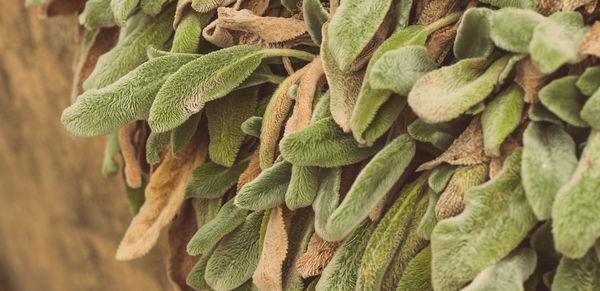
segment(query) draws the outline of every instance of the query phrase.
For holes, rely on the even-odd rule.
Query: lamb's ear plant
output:
[[[600,6],[594,1],[479,0],[473,1],[371,0],[90,0],[77,9],[64,6],[67,1],[27,0],[27,6],[39,5],[43,15],[77,13],[82,35],[70,104],[60,118],[67,131],[77,137],[107,135],[101,171],[105,177],[123,177],[132,220],[116,253],[117,260],[131,260],[147,253],[184,204],[195,211],[195,222],[181,215],[169,230],[169,239],[193,256],[201,256],[187,275],[171,268],[172,281],[196,290],[595,290],[600,288],[600,73]],[[170,266],[177,263],[180,253],[169,258]],[[185,224],[194,231],[179,234]]]

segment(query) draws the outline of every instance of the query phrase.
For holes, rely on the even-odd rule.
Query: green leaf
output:
[[[428,291],[433,289],[431,281],[431,247],[426,247],[410,261],[400,280],[396,289],[397,291],[412,290]]]
[[[253,210],[261,210],[275,207],[285,202],[285,194],[289,185],[292,168],[291,164],[285,161],[276,164],[262,171],[258,177],[251,182],[244,185],[235,197],[235,204],[241,208]]]
[[[168,79],[157,94],[154,102],[151,107],[148,122],[153,131],[160,132],[169,130],[188,120],[189,116],[201,110],[207,102],[223,97],[232,91],[258,67],[264,55],[263,49],[247,45],[242,45],[219,50],[203,56],[183,66]]]
[[[488,165],[484,163],[482,164],[458,166],[444,191],[441,194],[437,202],[435,211],[437,220],[443,220],[455,216],[464,210],[464,196],[466,191],[473,187],[481,184],[487,180],[488,176]]]
[[[434,228],[438,221],[436,215],[435,210],[436,206],[441,194],[431,189],[428,189],[428,203],[426,211],[417,228],[417,236],[423,239],[430,240],[431,234]]]
[[[140,0],[111,0],[110,5],[113,12],[116,23],[120,26],[124,25],[128,17],[133,11],[137,6]]]
[[[186,284],[195,289],[196,290],[210,290],[210,286],[207,283],[204,277],[205,277],[206,266],[216,247],[214,247],[203,254],[188,275],[186,279]]]
[[[354,290],[355,288],[362,257],[370,237],[377,224],[367,219],[358,227],[337,251],[332,259],[322,273],[316,287],[316,291],[334,290],[338,291],[349,290]]]
[[[521,150],[517,149],[505,162],[501,172],[493,179],[481,185],[471,188],[465,193],[466,209],[459,215],[439,222],[434,229],[431,237],[432,253],[432,279],[434,288],[442,290],[453,290],[459,288],[471,280],[488,265],[496,262],[507,255],[513,249],[517,246],[537,222],[520,183]]]
[[[428,180],[428,186],[433,190],[438,193],[442,193],[448,184],[448,183],[455,172],[456,167],[447,164],[443,164],[436,167],[432,172]]]
[[[416,140],[423,142],[431,143],[435,147],[441,150],[444,150],[448,148],[455,138],[454,136],[439,129],[435,124],[431,124],[427,123],[421,119],[417,119],[408,126],[407,130],[409,135]]]
[[[545,21],[543,21],[535,27],[533,36],[529,45],[529,52],[533,63],[541,73],[548,74],[553,72],[565,63],[577,63],[583,58],[579,56],[579,46],[588,29],[583,29],[583,19],[581,14],[572,10],[571,12],[559,12],[552,15]]]
[[[114,18],[112,10],[110,4],[112,0],[90,0],[86,2],[84,10],[80,14],[78,19],[80,24],[85,26],[87,30],[92,30],[101,27],[110,27],[116,25]]]
[[[372,88],[370,84],[370,76],[373,69],[374,65],[386,52],[409,45],[424,45],[427,38],[427,33],[424,27],[415,25],[395,32],[385,41],[381,45],[373,54],[370,61],[367,66],[365,77],[358,95],[356,103],[352,113],[350,124],[352,132],[356,140],[362,144],[366,144],[365,136],[365,132],[376,117],[378,111],[389,99],[392,93],[392,90],[380,90]]]
[[[582,258],[600,235],[600,201],[600,171],[600,132],[593,130],[588,139],[574,174],[566,184],[562,186],[556,195],[552,210],[553,228],[556,249],[564,255],[570,258]]]
[[[571,259],[567,257],[562,257],[552,283],[552,290],[572,290],[576,291],[593,290],[598,290],[600,287],[600,263],[594,252],[588,252],[585,256],[579,259]]]
[[[162,9],[165,4],[171,0],[139,0],[142,11],[146,14],[152,16],[154,16],[161,12]]]
[[[502,8],[505,7],[511,7],[520,8],[524,9],[535,10],[535,0],[481,0],[478,2],[485,3],[490,4],[490,5]]]
[[[413,5],[413,0],[400,0],[394,2],[395,10],[393,15],[395,20],[394,32],[401,30],[406,28],[409,22],[411,9]]]
[[[371,237],[365,249],[365,253],[362,260],[357,281],[357,290],[380,290],[383,277],[387,268],[392,260],[393,256],[397,249],[405,239],[413,214],[415,207],[424,195],[427,179],[427,175],[422,175],[404,192],[387,213],[378,225]]]
[[[285,195],[285,201],[286,205],[290,210],[294,210],[311,205],[317,193],[318,181],[318,174],[319,168],[315,167],[294,166],[292,168],[290,182]]]
[[[251,278],[255,269],[258,264],[260,248],[259,241],[259,233],[263,211],[254,212],[247,216],[243,224],[224,237],[218,245],[207,263],[205,274],[206,281],[211,288],[218,290],[229,290],[238,287]]]
[[[576,85],[579,89],[584,95],[589,96],[593,95],[600,87],[600,65],[595,67],[588,67],[584,72],[579,78],[576,83]]]
[[[135,216],[139,211],[140,207],[144,204],[145,200],[145,190],[147,183],[146,178],[142,176],[142,186],[138,188],[132,188],[127,185],[127,183],[124,183],[125,187],[125,192],[131,213]]]
[[[256,137],[260,137],[262,122],[263,117],[256,116],[252,116],[247,119],[241,124],[241,128],[242,132],[248,135]]]
[[[201,41],[203,40],[202,36],[202,31],[207,25],[214,15],[214,11],[206,13],[200,13],[189,11],[183,18],[176,28],[171,49],[172,52],[187,53],[193,53],[197,52]],[[144,9],[144,3],[148,1],[160,2],[165,0],[142,0],[142,9]]]
[[[524,91],[517,84],[513,84],[501,92],[491,101],[487,105],[481,116],[481,120],[484,142],[484,149],[487,156],[500,156],[500,146],[508,135],[514,131],[520,123],[524,104]]]
[[[109,177],[114,176],[118,172],[119,166],[117,162],[114,158],[116,154],[120,152],[120,146],[118,136],[118,132],[114,131],[108,135],[106,140],[103,159],[102,170],[101,172],[104,177]]]
[[[195,134],[202,116],[201,112],[196,114],[192,115],[192,117],[182,124],[172,130],[170,138],[171,142],[171,151],[174,157],[179,157],[178,153],[182,150],[187,143],[192,137]]]
[[[572,125],[580,127],[587,127],[588,125],[586,121],[581,118],[579,114],[586,101],[587,97],[581,93],[575,85],[578,76],[567,76],[555,80],[542,88],[539,93],[539,98],[542,104],[553,113],[566,122]]]
[[[486,58],[491,55],[494,49],[494,44],[490,36],[492,10],[485,8],[471,8],[464,13],[454,41],[453,53],[457,59],[478,58]]]
[[[318,121],[297,132],[291,134],[284,138],[280,143],[281,154],[286,160],[295,165],[306,166],[335,167],[352,164],[361,161],[374,154],[380,149],[385,141],[381,139],[376,142],[374,146],[370,147],[360,147],[354,139],[351,134],[344,133],[331,117]]]
[[[534,34],[534,30],[538,24],[547,20],[543,16],[533,11],[523,9],[511,8],[503,8],[492,13],[491,22],[490,37],[497,47],[511,52],[522,53],[529,53],[529,46]]]
[[[522,181],[526,196],[536,216],[540,220],[544,220],[550,218],[552,207],[556,194],[562,185],[566,184],[573,174],[577,165],[576,146],[571,136],[560,127],[555,125],[551,125],[545,126],[539,123],[531,122],[523,134],[523,152],[521,170]]]
[[[113,49],[99,57],[95,67],[93,71],[83,84],[83,89],[99,89],[107,86],[118,80],[123,76],[133,70],[145,61],[147,57],[146,50],[149,46],[159,47],[168,40],[173,31],[172,23],[174,7],[165,10],[152,21],[144,22],[136,26],[132,32],[123,37]],[[143,86],[137,86],[134,88],[143,88]]]
[[[205,163],[195,168],[184,192],[184,197],[187,198],[193,197],[214,199],[222,197],[230,188],[236,184],[240,175],[245,171],[248,166],[250,158],[246,153],[238,162],[231,167],[228,168],[212,162]]]
[[[315,231],[320,237],[328,241],[336,241],[336,238],[330,235],[326,227],[328,219],[335,210],[339,203],[342,172],[342,168],[337,167],[333,168],[325,168],[320,170],[319,177],[319,183],[316,197],[312,205],[315,215],[315,224],[314,222]]]
[[[397,181],[404,172],[414,157],[416,149],[416,143],[407,135],[402,135],[395,139],[375,155],[361,171],[355,180],[346,196],[339,206],[332,214],[328,221],[326,228],[330,236],[338,240],[343,238],[359,225],[362,220],[368,217],[369,213]]]
[[[212,199],[194,198],[192,200],[192,204],[196,213],[196,217],[197,227],[200,228],[206,224],[211,221],[217,216],[219,211],[221,207],[221,199]]]
[[[234,204],[232,199],[222,206],[215,218],[210,221],[198,229],[187,245],[187,252],[191,255],[196,255],[204,253],[211,248],[222,238],[233,231],[237,227],[245,221],[248,210],[238,208]]]
[[[528,110],[528,118],[533,121],[543,122],[547,122],[563,127],[565,123],[561,119],[551,112],[543,105],[539,103],[534,103],[536,104],[531,104]]]
[[[245,134],[242,130],[241,125],[245,120],[253,115],[257,104],[258,92],[258,88],[254,87],[237,90],[230,93],[224,97],[210,102],[206,104],[206,113],[208,121],[208,125],[210,141],[209,146],[209,155],[211,160],[216,163],[225,166],[231,166],[236,159],[239,150],[245,138]]]
[[[364,130],[363,135],[364,138],[361,146],[371,146],[390,129],[399,116],[406,107],[406,97],[395,94],[392,94],[390,98],[384,103],[376,113],[368,127]]]
[[[304,0],[302,3],[303,18],[307,28],[307,30],[312,40],[318,45],[320,45],[322,40],[322,25],[328,20],[329,16],[327,12],[323,7],[319,0]]]
[[[167,78],[183,65],[195,59],[198,55],[184,54],[176,54],[156,58],[146,62],[127,74],[114,83],[104,88],[87,90],[77,98],[76,102],[64,110],[61,120],[66,129],[74,135],[87,137],[109,133],[133,121],[147,118],[151,106],[155,96]]]
[[[389,51],[382,55],[375,63],[370,73],[369,80],[371,87],[375,89],[382,89],[391,90],[401,95],[405,96],[409,93],[415,82],[427,73],[437,68],[435,63],[428,57],[426,48],[422,46],[411,45]]]
[[[596,129],[600,129],[600,88],[586,101],[580,113],[581,118],[585,121],[591,126]]]
[[[489,59],[468,59],[462,60],[455,64],[430,72],[416,82],[408,96],[408,103],[416,114],[427,123],[435,123],[447,121],[455,118],[486,98],[498,84],[499,79],[505,68],[509,63],[512,55],[506,55],[497,60],[488,67]]]
[[[160,162],[160,153],[164,147],[168,145],[170,140],[170,132],[157,133],[151,132],[147,139],[146,146],[146,159],[149,164],[154,164]]]
[[[304,290],[304,282],[296,267],[296,263],[305,253],[311,238],[314,233],[314,214],[310,208],[303,208],[297,210],[293,215],[289,223],[290,227],[287,233],[288,235],[288,248],[287,257],[283,263],[282,269],[283,277],[282,275],[283,290],[287,290],[300,291]]]
[[[391,5],[392,0],[374,0],[370,1],[356,0],[346,0],[341,3],[331,21],[327,32],[332,54],[339,68],[343,71],[348,71],[352,63],[359,55],[371,40],[382,23]]]
[[[461,290],[468,291],[506,290],[525,290],[523,284],[533,273],[536,267],[537,255],[531,248],[522,247],[512,251],[508,256],[497,262],[487,267],[480,273],[475,278],[470,284]]]

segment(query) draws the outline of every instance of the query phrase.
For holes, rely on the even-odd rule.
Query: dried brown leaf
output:
[[[389,9],[387,14],[380,25],[380,26],[372,38],[367,44],[361,52],[351,64],[350,71],[357,71],[361,69],[368,63],[376,49],[384,42],[389,32],[391,27],[391,23],[393,18],[395,9]]]
[[[141,162],[139,158],[140,154],[139,153],[138,146],[140,139],[136,138],[136,136],[141,128],[138,120],[119,129],[118,137],[122,155],[125,163],[125,167],[124,172],[127,185],[132,188],[138,188],[142,186],[142,169]]]
[[[538,70],[529,57],[527,57],[516,64],[514,81],[524,89],[525,93],[524,100],[528,103],[535,103],[539,102],[538,92],[545,84],[549,77],[549,76],[542,73]]]
[[[595,11],[598,4],[598,0],[593,0],[589,2],[584,6],[585,11],[589,14],[591,14]]]
[[[195,290],[186,284],[186,278],[201,256],[192,256],[185,250],[188,242],[197,230],[196,214],[192,202],[193,199],[188,199],[183,204],[177,216],[171,224],[168,230],[168,240],[169,254],[167,266],[167,272],[170,281],[176,290],[185,291],[192,291]]]
[[[292,212],[279,206],[272,210],[265,234],[263,247],[258,265],[252,277],[254,284],[261,290],[283,290],[282,275],[282,266],[287,254],[288,244],[288,240],[287,225],[289,224],[292,214]]]
[[[501,170],[503,166],[504,161],[518,148],[522,145],[520,141],[521,140],[520,135],[522,134],[522,130],[518,129],[519,133],[508,136],[505,141],[501,144],[500,149],[500,157],[493,157],[490,162],[489,167],[489,178],[491,179],[495,177]],[[523,126],[520,127],[523,128]]]
[[[600,21],[596,21],[591,30],[585,35],[583,40],[580,45],[579,49],[579,53],[583,55],[592,55],[600,58]]]
[[[269,6],[269,0],[236,0],[238,1],[234,4],[233,8],[237,10],[241,10],[245,9],[249,10],[255,15],[263,15],[266,11]]]
[[[244,185],[254,180],[261,173],[260,162],[260,158],[259,149],[256,149],[253,154],[249,162],[249,164],[245,171],[241,174],[238,180],[237,186],[236,193],[239,192]]]
[[[448,55],[452,50],[458,27],[460,23],[458,22],[452,26],[448,26],[434,32],[429,38],[425,45],[427,50],[427,53],[430,59],[434,61],[438,66],[442,64]]]
[[[176,28],[181,20],[186,9],[186,8],[191,7],[192,0],[178,0],[177,2],[175,14],[174,18],[173,27]]]
[[[562,11],[572,11],[591,2],[591,0],[564,0],[562,4]]]
[[[447,15],[460,9],[460,1],[450,0],[430,0],[424,2],[422,10],[418,15],[416,24],[421,25],[428,25],[438,20]],[[421,2],[420,0],[416,2]]]
[[[489,161],[489,157],[484,154],[483,135],[480,115],[477,115],[465,130],[451,145],[444,153],[434,160],[427,162],[418,167],[416,171],[430,170],[444,162],[453,165],[472,165]]]
[[[293,39],[307,32],[306,27],[303,21],[291,18],[277,17],[263,17],[255,15],[250,10],[236,10],[231,8],[221,7],[217,10],[220,21],[220,25],[224,28],[232,30],[248,32],[259,36],[260,38],[269,43],[278,43]]]
[[[239,43],[239,32],[233,32],[229,30],[225,29],[220,26],[220,19],[217,18],[203,29],[202,34],[203,38],[215,45],[219,47],[225,48],[233,46]]]
[[[535,0],[536,11],[541,14],[545,16],[548,16],[552,14],[561,10],[563,6],[562,7],[563,0],[537,0],[536,2]]]
[[[284,137],[291,133],[301,130],[309,124],[311,118],[313,101],[316,91],[320,89],[319,84],[323,85],[320,81],[324,78],[324,72],[321,59],[318,55],[307,67],[307,70],[300,80],[298,88],[295,105],[291,116],[287,122],[284,133]]]
[[[73,14],[77,13],[83,10],[85,6],[86,0],[51,0],[46,3],[38,7],[38,15],[40,18],[44,18],[62,15]]]
[[[203,128],[196,133],[179,154],[180,158],[176,158],[169,152],[163,161],[150,178],[149,182],[145,190],[145,202],[138,213],[132,220],[117,250],[116,260],[130,260],[146,254],[155,244],[160,233],[160,229],[171,221],[183,203],[183,193],[186,185],[190,179],[193,169],[205,161],[208,150],[207,128]]]
[[[319,275],[321,274],[323,270],[331,260],[342,243],[342,241],[330,242],[323,239],[314,233],[310,239],[306,253],[296,262],[296,267],[300,275],[304,278]]]

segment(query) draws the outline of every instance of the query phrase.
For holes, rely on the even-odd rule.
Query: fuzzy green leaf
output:
[[[157,133],[151,132],[147,139],[146,146],[146,159],[149,164],[154,164],[160,162],[160,153],[164,147],[168,145],[170,140],[170,132]]]
[[[588,67],[584,72],[579,78],[576,83],[576,85],[579,89],[584,95],[589,96],[593,95],[600,87],[600,65],[595,67]]]
[[[214,11],[206,13],[199,13],[190,11],[190,12],[186,14],[178,25],[175,32],[171,49],[172,52],[189,53],[194,53],[198,51],[198,48],[202,39],[202,31],[207,25],[214,15]],[[144,9],[144,2],[149,1],[158,2],[166,0],[142,0],[142,9]]]
[[[313,41],[318,45],[320,45],[322,40],[322,25],[328,20],[329,16],[327,12],[323,7],[319,0],[304,0],[302,3],[303,18],[307,28],[307,30]]]
[[[108,177],[114,176],[118,172],[119,166],[117,162],[114,158],[116,154],[120,152],[120,146],[118,136],[118,132],[117,131],[110,133],[107,137],[105,145],[103,161],[102,168],[102,172],[101,170],[103,176]]]
[[[237,183],[239,176],[247,169],[249,162],[249,156],[245,155],[244,157],[231,167],[228,168],[212,162],[205,163],[194,169],[192,176],[186,187],[184,194],[185,198],[195,197],[212,199],[222,197],[231,187]]]
[[[594,253],[595,252],[590,251],[583,257],[579,259],[571,259],[567,257],[562,258],[558,267],[552,283],[552,290],[571,290],[575,291],[594,290],[600,290],[600,262]]]
[[[139,0],[142,11],[146,14],[152,16],[154,16],[161,12],[162,9],[165,4],[172,0]]]
[[[198,55],[184,54],[175,54],[153,59],[141,65],[106,88],[88,90],[78,97],[76,102],[64,110],[61,120],[67,130],[77,136],[87,137],[109,133],[136,120],[147,118],[151,106],[155,96],[167,78],[183,65],[195,59]]]
[[[346,0],[341,3],[332,19],[327,31],[330,48],[337,64],[342,71],[348,71],[352,63],[367,45],[381,25],[391,5],[392,0],[374,0],[370,1],[356,0]]]
[[[464,291],[477,291],[500,290],[525,290],[523,284],[533,273],[536,267],[537,255],[532,249],[523,247],[515,250],[506,257],[499,261],[487,267],[480,273],[475,278],[469,285],[461,290]]]
[[[438,193],[442,193],[453,175],[455,173],[456,167],[446,164],[441,164],[434,169],[431,174],[428,180],[428,186],[433,190]]]
[[[494,89],[498,85],[500,76],[508,65],[512,55],[506,55],[497,60],[488,67],[489,60],[483,59],[465,59],[455,64],[432,71],[416,82],[408,96],[408,103],[416,114],[427,123],[435,123],[447,121],[455,118],[486,98]]]
[[[235,199],[235,204],[241,208],[253,210],[260,210],[275,207],[285,202],[285,194],[289,185],[291,176],[292,166],[289,162],[284,161],[275,164],[269,168],[262,171],[258,177],[251,182],[244,185],[236,196]]]
[[[405,96],[409,93],[415,82],[427,73],[437,68],[435,63],[428,57],[426,48],[422,46],[411,45],[389,51],[382,55],[375,63],[370,73],[369,80],[371,87],[375,89],[382,89],[391,90],[401,95]]]
[[[383,277],[388,266],[392,260],[394,253],[406,237],[416,204],[424,195],[427,179],[427,175],[422,175],[404,192],[387,213],[378,225],[370,239],[365,249],[365,253],[362,259],[357,282],[357,290],[380,290]]]
[[[400,280],[396,289],[397,291],[412,290],[428,291],[433,290],[431,282],[431,247],[427,247],[414,257],[409,263]]]
[[[406,101],[406,97],[395,94],[392,94],[390,98],[379,108],[368,127],[363,131],[363,138],[361,146],[371,146],[390,129],[401,113],[405,108],[407,103]]]
[[[370,237],[377,224],[369,220],[365,220],[352,234],[337,251],[332,259],[322,273],[316,287],[316,291],[326,291],[333,290],[337,291],[354,290],[355,288],[362,257]]]
[[[553,81],[541,89],[539,93],[539,98],[542,104],[553,113],[569,124],[580,127],[587,127],[588,125],[586,121],[581,118],[579,114],[586,101],[587,97],[581,93],[575,85],[578,76],[567,76]]]
[[[494,46],[490,36],[492,10],[485,8],[472,8],[467,10],[462,17],[462,21],[457,31],[457,34],[454,43],[453,52],[457,59],[478,58],[487,58],[493,52]]]
[[[417,228],[417,236],[423,239],[430,240],[431,234],[434,228],[438,221],[436,216],[435,209],[438,201],[440,197],[441,193],[437,192],[432,189],[428,189],[428,203],[426,211]]]
[[[116,23],[120,26],[124,25],[128,17],[133,11],[137,6],[140,0],[111,0],[110,5],[113,12]]]
[[[256,137],[260,137],[261,130],[262,124],[262,120],[263,118],[259,116],[251,116],[251,117],[245,120],[240,126],[242,131],[243,132],[248,135]]]
[[[459,288],[472,279],[488,265],[496,262],[505,256],[514,249],[535,225],[537,221],[526,198],[520,179],[521,150],[517,149],[505,162],[501,172],[493,179],[481,185],[471,188],[465,193],[466,207],[464,211],[457,216],[440,221],[436,226],[431,236],[432,254],[432,277],[434,288],[442,290],[453,290]]]
[[[529,45],[533,37],[535,27],[546,20],[543,16],[533,11],[523,9],[511,8],[503,8],[492,13],[491,22],[490,36],[497,47],[509,51],[519,53],[529,53]]]
[[[320,237],[328,241],[333,241],[337,240],[328,233],[326,226],[329,218],[339,204],[341,179],[342,175],[342,169],[338,167],[334,168],[326,168],[321,170],[319,174],[319,183],[316,197],[312,205],[315,215],[315,224],[314,222],[315,231]]]
[[[329,117],[318,121],[297,132],[290,134],[280,142],[280,148],[282,156],[288,161],[295,165],[306,166],[335,167],[352,164],[363,160],[377,152],[382,146],[385,141],[381,139],[376,142],[374,146],[370,147],[360,147],[354,139],[351,134],[346,134],[335,122],[333,118]]]
[[[563,127],[565,123],[561,119],[551,112],[543,105],[539,103],[534,103],[536,104],[531,104],[528,110],[528,116],[530,120],[535,121],[542,122],[547,122]]]
[[[86,2],[85,7],[79,16],[79,23],[85,26],[87,30],[92,30],[96,28],[103,27],[110,27],[116,25],[114,18],[112,10],[110,4],[112,0],[90,0]]]
[[[600,129],[600,88],[586,101],[580,113],[581,118],[587,122],[591,126],[595,129]]]
[[[125,182],[125,192],[127,200],[129,205],[130,211],[134,217],[139,212],[140,208],[145,202],[145,190],[147,182],[145,177],[142,177],[142,186],[138,188],[131,188]]]
[[[232,199],[226,203],[223,206],[219,211],[216,217],[198,229],[187,245],[187,252],[192,255],[202,254],[214,246],[219,240],[232,231],[241,224],[243,223],[249,210],[237,208],[234,204]]]
[[[153,46],[158,47],[168,40],[173,31],[172,23],[174,7],[165,10],[152,21],[145,22],[135,28],[131,33],[127,35],[112,49],[108,52],[100,56],[93,71],[83,84],[83,89],[99,89],[108,86],[137,67],[147,59],[146,50],[149,46]],[[137,86],[134,88],[142,88],[145,86]]]
[[[201,119],[202,115],[201,113],[195,114],[185,122],[172,130],[170,138],[171,142],[171,151],[174,157],[179,157],[178,153],[184,148],[187,143],[192,137],[195,134]]]
[[[571,136],[560,127],[555,125],[545,126],[539,123],[531,122],[523,134],[523,152],[521,170],[522,181],[526,195],[538,220],[544,220],[550,218],[554,198],[560,187],[566,183],[572,176],[577,165],[576,146]]]
[[[369,213],[398,180],[412,160],[415,154],[416,148],[415,142],[407,135],[403,135],[398,137],[376,154],[361,171],[354,182],[346,196],[339,206],[332,214],[328,221],[326,228],[330,236],[338,240],[343,238],[359,225],[362,220],[368,217]]]
[[[311,205],[317,193],[318,181],[318,174],[319,168],[313,167],[298,166],[294,165],[292,168],[290,182],[285,195],[285,202],[287,207],[291,210],[293,210]]]
[[[207,283],[204,277],[205,277],[206,266],[216,247],[213,248],[206,252],[202,254],[199,260],[193,268],[188,275],[186,279],[186,284],[196,290],[210,290],[210,286]]]
[[[245,138],[245,135],[241,127],[242,123],[248,118],[252,116],[257,105],[258,91],[256,87],[252,88],[247,88],[234,91],[222,98],[210,102],[206,104],[206,113],[208,121],[208,125],[210,141],[209,146],[209,155],[211,160],[218,164],[226,166],[231,166],[236,159],[239,150]]]
[[[524,91],[517,84],[513,84],[501,92],[491,101],[487,105],[481,117],[481,121],[483,133],[485,153],[489,156],[500,156],[500,146],[508,135],[519,125],[524,105]]]
[[[369,79],[375,63],[379,60],[379,58],[387,52],[396,49],[409,45],[424,45],[427,38],[427,33],[423,26],[418,26],[414,25],[398,31],[391,35],[373,54],[370,61],[367,66],[365,77],[360,90],[351,118],[351,129],[354,136],[357,141],[362,144],[366,144],[365,136],[365,132],[376,116],[378,111],[391,95],[393,91],[387,90],[379,90],[371,87]]]
[[[153,131],[160,132],[169,130],[183,123],[193,114],[201,110],[207,102],[223,97],[232,91],[258,67],[264,55],[263,50],[254,46],[242,45],[219,50],[203,56],[183,66],[168,79],[157,94],[154,102],[151,107],[148,122]]]
[[[409,135],[416,140],[424,142],[430,143],[437,148],[443,150],[447,149],[455,138],[454,136],[441,130],[434,124],[430,124],[425,122],[421,119],[417,119],[408,126],[407,130]]]
[[[207,263],[205,274],[205,280],[211,288],[218,290],[229,290],[237,287],[241,285],[251,278],[254,271],[258,264],[260,251],[259,238],[259,234],[263,213],[262,211],[256,211],[247,216],[243,224],[224,237],[218,245]]]
[[[582,258],[600,235],[600,200],[600,164],[596,161],[600,161],[600,131],[593,130],[589,137],[572,178],[564,185],[560,189],[556,195],[552,210],[553,228],[556,249],[564,255],[570,258]]]
[[[478,2],[485,3],[490,4],[490,5],[502,8],[505,7],[511,7],[520,8],[524,9],[535,10],[535,0],[481,0]]]

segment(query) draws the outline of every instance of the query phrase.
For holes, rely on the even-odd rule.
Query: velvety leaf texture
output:
[[[492,53],[494,46],[490,36],[492,10],[485,8],[473,8],[466,11],[462,18],[462,21],[458,29],[453,48],[454,55],[459,59],[476,58],[486,58]]]
[[[524,92],[518,85],[514,84],[501,92],[491,101],[487,105],[481,117],[482,128],[484,139],[484,147],[485,153],[489,156],[500,156],[500,146],[507,136],[519,125],[524,105]]]
[[[328,219],[335,210],[338,205],[340,197],[340,186],[342,173],[342,169],[338,167],[334,168],[329,168],[321,169],[319,176],[319,183],[315,200],[312,205],[315,215],[315,224],[314,222],[315,231],[319,236],[329,241],[336,241],[338,237],[330,235],[326,227]]]
[[[569,124],[580,127],[587,127],[588,125],[586,121],[581,118],[579,114],[586,101],[586,96],[582,94],[575,85],[577,78],[576,76],[567,76],[553,81],[544,87],[542,89],[539,93],[540,100],[543,105],[553,113]]]
[[[201,165],[194,169],[191,179],[186,186],[184,194],[185,198],[193,197],[204,198],[218,198],[224,195],[230,188],[236,184],[240,175],[245,171],[248,166],[250,158],[246,153],[236,164],[229,168],[210,162]]]
[[[285,195],[290,181],[292,166],[289,162],[284,161],[276,164],[269,168],[262,171],[258,177],[251,182],[243,186],[235,198],[235,204],[241,208],[253,210],[259,210],[271,208],[281,204],[285,201]]]
[[[322,40],[322,25],[326,22],[329,17],[328,13],[323,7],[319,0],[306,0],[302,2],[302,7],[303,17],[307,27],[307,29],[312,39],[316,44],[320,45]]]
[[[588,67],[584,72],[579,78],[576,83],[576,85],[579,89],[584,95],[589,96],[593,95],[600,87],[600,66],[595,67]]]

